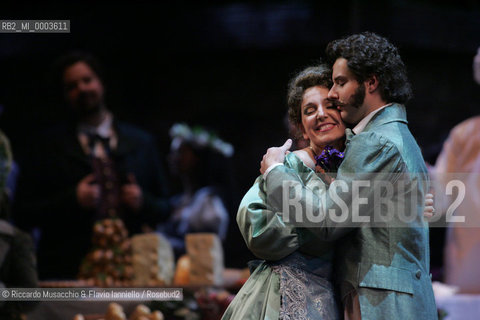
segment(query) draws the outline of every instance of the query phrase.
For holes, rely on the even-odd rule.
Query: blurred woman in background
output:
[[[185,247],[184,236],[189,233],[206,232],[217,234],[223,242],[226,238],[228,227],[229,216],[224,200],[228,195],[229,189],[226,187],[230,178],[227,168],[227,161],[233,154],[233,147],[211,133],[199,127],[191,128],[184,124],[175,124],[169,132],[172,139],[169,157],[169,165],[173,175],[180,179],[182,187],[182,192],[171,199],[172,213],[169,220],[158,227],[158,231],[168,238],[174,249],[176,258],[185,253]]]

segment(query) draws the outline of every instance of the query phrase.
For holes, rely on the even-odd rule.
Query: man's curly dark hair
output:
[[[299,129],[302,123],[301,105],[305,91],[310,88],[316,86],[322,86],[328,89],[330,89],[332,85],[331,74],[331,68],[326,64],[322,64],[309,67],[301,71],[289,82],[287,98],[289,122]],[[301,136],[301,132],[294,132],[294,136]]]
[[[373,75],[377,77],[379,84],[378,88],[382,99],[388,102],[395,102],[405,104],[412,96],[412,89],[407,77],[405,66],[400,56],[396,47],[385,38],[371,32],[364,32],[330,42],[326,49],[326,54],[328,62],[332,65],[339,58],[345,58],[349,69],[355,76],[357,81],[361,83]]]

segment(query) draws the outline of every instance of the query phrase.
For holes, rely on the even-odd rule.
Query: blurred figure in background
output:
[[[55,70],[58,84],[70,113],[70,119],[41,137],[37,137],[28,163],[21,167],[17,207],[18,213],[17,224],[29,228],[39,228],[41,233],[38,248],[40,279],[71,279],[76,277],[80,263],[90,247],[93,222],[100,219],[119,217],[123,219],[130,233],[139,233],[145,228],[152,228],[168,214],[165,183],[156,145],[150,135],[136,127],[118,120],[106,106],[102,69],[99,63],[93,56],[83,53],[72,53],[58,59]]]
[[[440,213],[445,213],[456,197],[444,197],[447,184],[451,179],[458,178],[465,184],[466,194],[461,204],[455,211],[454,215],[464,216],[469,225],[458,223],[451,224],[447,230],[444,258],[444,282],[448,284],[458,286],[461,292],[480,293],[480,270],[477,266],[480,262],[480,234],[479,230],[480,222],[480,166],[480,116],[475,116],[460,123],[452,129],[436,162],[433,172],[435,179],[439,184],[440,193],[437,192],[435,206]],[[473,73],[475,81],[480,85],[480,47],[473,61]]]
[[[175,124],[170,131],[172,139],[169,157],[169,164],[173,174],[181,180],[183,190],[181,194],[174,196],[171,200],[172,213],[167,223],[159,225],[158,231],[166,236],[173,246],[176,258],[185,253],[184,236],[189,233],[202,232],[216,233],[223,242],[227,236],[229,217],[223,198],[228,197],[229,189],[228,180],[231,178],[227,163],[229,158],[233,155],[233,147],[201,128],[191,128],[184,124]]]
[[[37,287],[38,283],[35,257],[33,241],[29,235],[12,226],[9,222],[9,197],[6,188],[7,179],[13,162],[10,146],[7,138],[0,130],[0,287],[15,288],[19,288],[24,287],[28,288]],[[36,304],[32,302],[17,302],[13,301],[7,302],[0,302],[0,319],[21,319],[21,314],[31,309]]]

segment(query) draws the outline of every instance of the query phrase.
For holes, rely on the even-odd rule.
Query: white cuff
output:
[[[267,177],[267,176],[271,170],[280,165],[283,165],[283,163],[276,163],[274,164],[273,164],[267,168],[267,169],[263,175],[263,179],[266,179]]]

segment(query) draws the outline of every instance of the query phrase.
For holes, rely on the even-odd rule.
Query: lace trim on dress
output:
[[[308,259],[303,255],[299,253],[295,253],[290,256],[278,262],[271,265],[273,271],[279,274],[280,282],[280,287],[281,303],[279,315],[279,320],[334,320],[339,319],[338,312],[335,303],[333,288],[327,276],[330,270],[330,264],[326,264],[323,260],[318,258]]]

